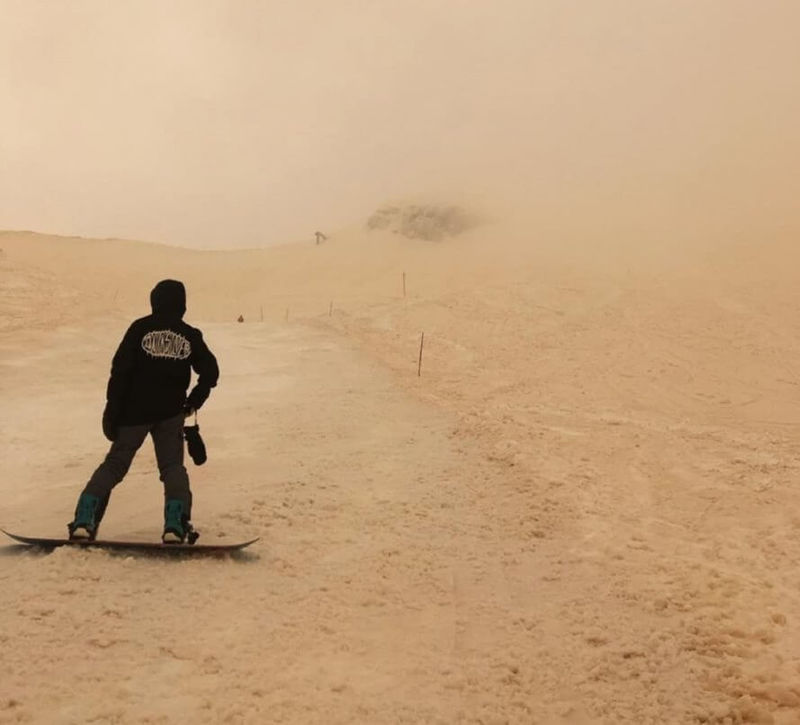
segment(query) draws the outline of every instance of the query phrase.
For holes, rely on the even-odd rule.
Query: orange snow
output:
[[[488,220],[460,235],[431,242],[358,227],[332,234],[326,242],[244,251],[196,251],[136,242],[66,238],[14,232],[0,233],[0,436],[2,527],[47,537],[65,533],[77,494],[106,451],[100,420],[110,359],[130,318],[148,313],[148,292],[160,278],[181,278],[188,288],[188,321],[199,326],[220,361],[221,379],[199,419],[210,457],[201,469],[187,462],[195,496],[195,523],[206,542],[262,537],[242,558],[179,561],[63,548],[45,556],[10,544],[0,547],[0,723],[191,722],[771,723],[800,723],[800,515],[798,441],[798,254],[790,243],[638,251],[631,244],[597,250],[571,239],[546,243],[534,229]],[[109,504],[104,537],[156,539],[161,531],[161,489],[148,442]],[[420,378],[417,369],[421,332],[426,337]]]

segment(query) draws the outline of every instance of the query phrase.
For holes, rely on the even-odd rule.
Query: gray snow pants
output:
[[[137,452],[149,433],[153,440],[160,479],[163,483],[165,500],[172,499],[182,501],[190,520],[192,498],[187,471],[184,465],[184,445],[183,434],[184,416],[182,412],[176,416],[155,423],[119,427],[117,434],[105,459],[96,470],[82,492],[99,497],[100,502],[94,518],[98,526],[102,519],[112,490],[126,475]]]

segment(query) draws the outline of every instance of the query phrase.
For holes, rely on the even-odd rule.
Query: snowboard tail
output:
[[[71,540],[67,538],[50,538],[22,536],[0,529],[4,533],[12,539],[22,544],[49,549],[66,546],[112,550],[127,550],[132,551],[198,554],[209,554],[239,551],[258,541],[258,537],[247,541],[231,544],[191,544],[187,543],[167,544],[160,542],[106,540]]]

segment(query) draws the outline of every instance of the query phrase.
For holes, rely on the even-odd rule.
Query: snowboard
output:
[[[22,544],[48,549],[65,546],[136,552],[186,554],[213,554],[239,551],[259,540],[259,538],[232,544],[215,543],[211,544],[165,544],[161,542],[102,540],[87,541],[83,540],[72,540],[64,538],[48,538],[20,536],[1,529],[0,530],[12,539]]]

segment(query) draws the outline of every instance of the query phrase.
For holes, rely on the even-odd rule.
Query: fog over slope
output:
[[[602,241],[623,238],[659,245],[685,239],[762,239],[800,227],[793,203],[798,191],[800,93],[795,82],[800,53],[796,38],[800,6],[789,0],[653,0],[644,4],[630,0],[500,0],[490,3],[426,0],[263,2],[259,0],[139,2],[0,0],[0,228],[143,239],[197,247],[256,246],[309,237],[318,227],[329,230],[367,216],[382,202],[412,194],[472,200],[506,218],[516,212],[538,237],[574,236]]]

